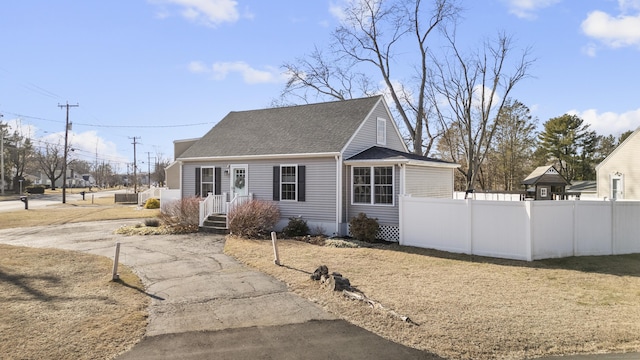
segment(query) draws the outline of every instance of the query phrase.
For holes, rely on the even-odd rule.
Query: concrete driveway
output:
[[[115,242],[121,242],[120,261],[134,269],[145,284],[147,295],[151,297],[149,324],[144,339],[117,360],[140,359],[410,359],[441,359],[437,356],[397,344],[336,318],[315,304],[289,292],[285,284],[271,277],[248,268],[223,254],[224,237],[200,234],[163,236],[123,236],[112,234],[117,227],[138,221],[107,221],[54,226],[0,230],[0,243],[36,247],[49,247],[80,251],[114,258]]]

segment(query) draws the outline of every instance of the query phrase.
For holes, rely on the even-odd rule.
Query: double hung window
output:
[[[353,204],[374,204],[393,205],[393,193],[394,183],[393,185],[394,172],[392,166],[373,166],[369,167],[353,167],[352,174]]]
[[[214,167],[201,167],[201,190],[200,194],[205,197],[210,193],[214,193],[214,186],[215,182],[214,173]]]
[[[297,166],[281,166],[281,179],[280,183],[281,187],[281,200],[297,200]]]

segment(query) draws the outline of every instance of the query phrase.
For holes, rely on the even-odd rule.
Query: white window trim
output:
[[[357,166],[353,165],[355,166],[351,166],[351,175],[350,179],[351,195],[350,197],[351,205],[358,206],[374,206],[391,207],[395,206],[395,200],[396,196],[395,191],[396,169],[395,165],[381,165],[361,166]],[[375,173],[374,169],[382,167],[392,167],[392,182],[391,186],[392,190],[392,202],[388,204],[380,203],[375,203]],[[369,203],[360,203],[354,202],[354,186],[353,182],[354,178],[354,168],[366,168],[370,168],[370,175],[371,197]]]
[[[212,189],[211,193],[214,194],[215,192],[215,167],[213,166],[204,166],[200,168],[200,196],[204,198],[208,196],[209,192],[205,193],[203,187],[204,184],[210,184],[212,185]],[[203,172],[206,169],[211,169],[212,171],[212,181],[210,182],[206,182],[202,179],[204,179]]]
[[[279,201],[292,202],[297,202],[298,200],[298,191],[299,193],[298,184],[298,164],[281,164],[280,167],[280,175],[279,188],[280,194]],[[283,180],[283,167],[293,167],[295,170],[295,179],[293,183],[295,187],[295,199],[283,199],[282,192],[283,194],[282,188],[284,183]],[[290,181],[285,183],[290,184]]]
[[[378,117],[376,121],[376,136],[377,144],[380,145],[386,145],[387,121],[386,119],[379,117]],[[380,127],[383,127],[382,131],[380,131]]]
[[[548,189],[546,188],[540,188],[540,196],[544,198],[546,198],[548,195]]]
[[[615,173],[617,174],[612,174],[610,177],[610,199],[614,200],[623,200],[624,198],[624,176],[623,174]],[[619,180],[619,191],[620,197],[615,197],[613,186],[614,180]]]

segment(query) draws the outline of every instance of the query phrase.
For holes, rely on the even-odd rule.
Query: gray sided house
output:
[[[276,230],[281,230],[293,216],[305,219],[312,230],[319,230],[328,235],[348,235],[348,221],[361,212],[378,219],[381,229],[379,236],[388,240],[397,241],[399,236],[399,214],[398,201],[400,195],[445,198],[453,198],[453,171],[459,165],[409,153],[400,133],[382,96],[350,100],[257,110],[231,112],[201,138],[175,144],[182,146],[192,142],[187,149],[181,148],[174,162],[167,170],[168,183],[180,189],[182,197],[210,195],[227,205],[207,212],[223,212],[240,199],[249,198],[276,202],[283,216]]]

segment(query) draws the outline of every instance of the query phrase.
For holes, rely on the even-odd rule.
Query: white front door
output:
[[[231,189],[230,187],[231,194],[231,198],[234,198],[236,196],[248,196],[248,165],[230,165],[230,171],[231,177],[230,181]]]

